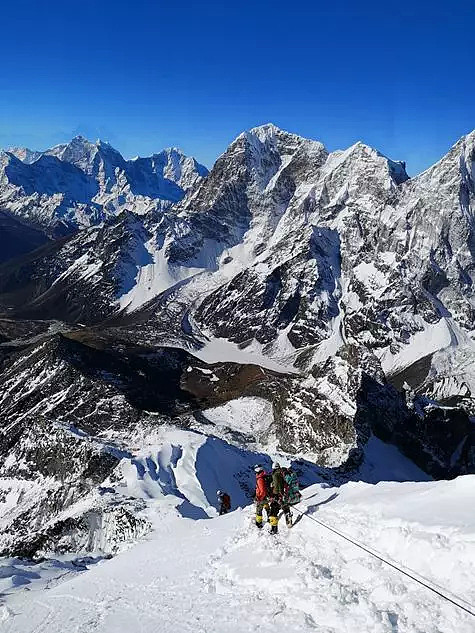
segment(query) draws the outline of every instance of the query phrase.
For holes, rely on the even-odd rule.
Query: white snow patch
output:
[[[299,373],[292,365],[282,363],[275,359],[271,359],[263,355],[260,351],[255,351],[251,345],[244,349],[240,349],[238,345],[225,339],[214,338],[206,341],[204,347],[198,350],[188,350],[197,358],[208,364],[212,364],[220,362],[233,362],[241,364],[251,364],[258,365],[264,368],[281,373]]]
[[[403,346],[401,350],[396,353],[392,353],[389,347],[375,352],[379,358],[384,372],[388,375],[401,370],[411,365],[415,362],[420,359],[450,346],[452,342],[452,333],[446,318],[441,318],[439,322],[434,324],[430,324],[420,319],[420,322],[424,329],[411,336],[409,343]]]
[[[195,267],[175,266],[169,264],[166,258],[164,248],[158,249],[152,239],[144,244],[145,249],[150,255],[150,262],[142,265],[137,265],[137,274],[130,290],[120,296],[118,302],[121,309],[125,309],[130,312],[140,307],[161,293],[183,280],[191,277],[203,269]]]
[[[273,411],[272,404],[268,401],[261,398],[253,397],[243,397],[230,401],[224,405],[203,411],[204,415],[217,426],[230,428],[239,432],[252,435],[256,435],[267,431],[273,422]]]
[[[388,284],[386,276],[380,271],[376,267],[373,263],[362,262],[354,268],[354,275],[359,281],[369,288],[378,296],[386,289]]]

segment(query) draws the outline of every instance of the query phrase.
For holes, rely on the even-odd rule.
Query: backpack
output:
[[[299,502],[301,498],[301,493],[300,493],[298,480],[295,472],[288,468],[287,474],[285,475],[286,485],[287,483],[286,498],[287,502],[292,505]]]
[[[264,478],[265,480],[267,492],[268,497],[273,495],[273,478],[272,473],[266,473]]]
[[[231,503],[230,496],[226,493],[224,493],[221,497],[221,502],[224,508],[228,509],[228,511],[231,507]]]

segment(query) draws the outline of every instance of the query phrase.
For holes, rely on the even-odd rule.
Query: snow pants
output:
[[[268,500],[262,500],[260,501],[256,501],[256,524],[261,525],[262,525],[263,521],[263,517],[262,514],[264,509],[265,509],[267,514],[269,514],[269,505],[267,501]]]
[[[280,507],[279,502],[274,498],[269,505],[269,520],[271,527],[271,533],[277,533],[278,529],[278,515]]]

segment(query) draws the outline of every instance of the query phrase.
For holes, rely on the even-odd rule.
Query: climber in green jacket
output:
[[[272,478],[272,488],[274,495],[280,500],[282,499],[285,492],[285,483],[284,474],[281,467],[278,462],[273,463]]]
[[[273,463],[272,478],[272,501],[270,505],[270,515],[269,519],[271,524],[271,533],[276,534],[278,531],[278,514],[281,507],[286,514],[286,509],[284,506],[284,498],[286,485],[285,483],[284,474],[279,463]]]

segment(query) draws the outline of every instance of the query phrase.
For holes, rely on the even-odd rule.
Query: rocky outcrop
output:
[[[89,440],[74,428],[51,422],[37,413],[18,420],[10,427],[8,435],[3,428],[0,443],[2,492],[7,508],[1,515],[2,535],[0,539],[0,555],[12,555],[30,558],[46,548],[48,540],[54,536],[60,541],[63,533],[69,532],[73,522],[80,523],[83,519],[61,518],[68,509],[87,497],[90,492],[109,475],[119,462],[119,455],[107,451],[97,443]],[[13,505],[12,498],[17,498]]]

